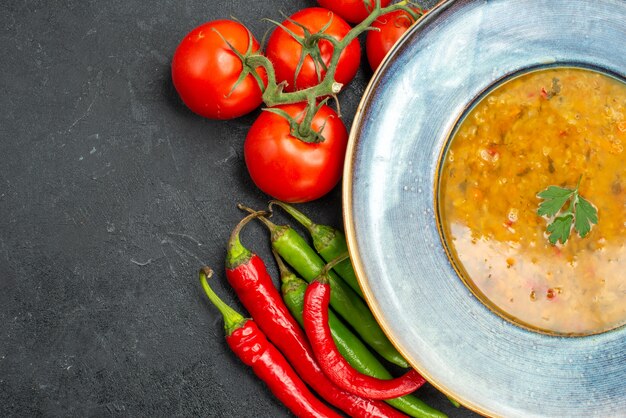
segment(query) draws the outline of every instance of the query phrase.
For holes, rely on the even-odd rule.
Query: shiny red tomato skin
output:
[[[338,182],[341,177],[348,138],[346,127],[333,109],[324,104],[313,119],[313,129],[319,130],[323,127],[324,141],[319,143],[306,143],[292,136],[288,121],[281,116],[264,110],[251,127],[244,143],[244,157],[250,175],[257,187],[270,196],[286,202],[297,203],[314,200],[328,193]],[[293,117],[298,118],[304,110],[304,104],[292,104],[279,107]]]
[[[277,27],[269,38],[266,48],[266,55],[274,65],[277,81],[286,81],[288,84],[284,91],[293,91],[317,85],[319,81],[313,60],[310,56],[306,57],[294,85],[294,78],[302,50],[301,45],[284,29]],[[325,33],[340,41],[352,29],[347,22],[327,9],[314,7],[303,9],[292,15],[290,19],[307,27],[311,33],[317,33],[332,19],[330,26],[326,29]],[[361,48],[357,38],[345,48],[340,57],[334,80],[345,85],[353,79],[360,66]],[[318,44],[324,63],[329,64],[334,49],[331,43],[321,39]],[[299,36],[303,35],[303,30],[295,24],[286,20],[281,24]],[[326,72],[322,70],[321,79]]]
[[[402,10],[398,10],[381,16],[375,20],[372,26],[380,30],[370,30],[366,37],[366,53],[371,69],[376,70],[388,52],[415,21],[409,14]]]
[[[250,74],[231,92],[243,68],[241,61],[219,35],[220,34],[232,44],[237,51],[245,53],[248,47],[250,33],[241,23],[229,20],[218,20],[205,23],[197,27],[187,34],[176,49],[172,62],[172,79],[175,87],[185,105],[199,115],[212,119],[229,119],[238,117],[248,113],[257,108],[262,102],[262,93],[257,81]],[[253,51],[259,50],[259,43],[253,38]],[[259,73],[265,83],[267,79],[264,71],[260,69]]]
[[[370,14],[373,9],[375,4],[375,0],[369,0],[370,4],[368,6],[364,0],[318,0],[319,5],[332,11],[348,22],[356,24],[361,22]],[[392,0],[381,0],[381,7],[386,7]]]

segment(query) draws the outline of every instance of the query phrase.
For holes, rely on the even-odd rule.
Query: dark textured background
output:
[[[170,59],[180,39],[195,26],[208,20],[237,16],[260,40],[269,26],[261,17],[280,18],[279,10],[289,14],[315,3],[311,0],[231,0],[187,1],[3,0],[0,5],[0,285],[0,416],[283,416],[289,413],[229,350],[224,341],[221,318],[202,296],[197,279],[197,269],[207,263],[220,272],[213,286],[226,301],[241,309],[231,290],[224,283],[222,271],[227,234],[242,216],[235,206],[238,201],[262,208],[268,198],[256,189],[247,175],[241,152],[245,134],[258,112],[229,122],[204,120],[182,106],[170,81]],[[327,197],[301,207],[321,222],[341,226],[340,192],[337,188]],[[365,66],[341,97],[346,123],[350,123],[371,72]],[[260,225],[252,225],[244,234],[245,245],[268,257],[267,235]],[[469,411],[454,408],[430,386],[419,391],[423,399],[455,416],[470,416]]]

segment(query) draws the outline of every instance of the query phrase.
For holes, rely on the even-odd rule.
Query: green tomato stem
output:
[[[335,80],[336,72],[341,55],[345,48],[361,34],[370,29],[373,22],[382,15],[398,10],[402,10],[417,18],[415,11],[410,7],[413,3],[407,0],[382,8],[380,0],[376,0],[374,8],[367,18],[350,30],[343,39],[338,40],[324,33],[323,30],[315,34],[305,33],[304,40],[294,36],[303,47],[313,51],[320,40],[329,41],[333,46],[333,51],[328,65],[322,62],[317,53],[313,59],[317,58],[326,71],[321,81],[316,85],[305,89],[288,92],[284,92],[284,83],[278,83],[273,65],[268,58],[258,53],[247,53],[243,58],[244,66],[258,76],[254,77],[259,81],[260,77],[256,73],[256,68],[263,68],[267,75],[267,84],[261,87],[263,92],[262,97],[263,102],[269,107],[287,104],[305,102],[307,103],[305,115],[301,121],[297,122],[296,137],[306,142],[320,142],[320,135],[312,132],[311,125],[312,120],[317,110],[315,104],[318,97],[336,96],[344,86]]]
[[[381,1],[377,0],[376,5],[368,17],[349,31],[343,39],[338,40],[321,32],[310,35],[310,39],[305,42],[325,40],[333,44],[333,52],[323,79],[316,85],[305,89],[288,92],[283,91],[284,85],[276,81],[276,73],[270,59],[260,54],[250,54],[244,57],[245,64],[252,69],[262,67],[267,74],[268,81],[263,93],[263,101],[269,108],[283,104],[315,101],[319,97],[331,96],[340,92],[343,85],[335,80],[339,59],[344,49],[362,33],[369,29],[374,21],[382,15],[398,10],[403,10],[412,15],[416,12],[409,7],[410,2],[405,1],[384,7],[379,6]],[[301,123],[306,123],[306,118]]]

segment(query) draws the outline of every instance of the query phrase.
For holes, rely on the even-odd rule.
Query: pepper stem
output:
[[[257,216],[257,220],[258,219],[263,222],[266,227],[272,232],[278,228],[278,226],[272,222],[265,216]],[[255,210],[240,203],[237,206],[239,209],[250,213],[253,214],[260,212]]]
[[[321,275],[327,275],[329,271],[333,269],[336,265],[349,258],[349,254],[347,251],[332,260],[325,265],[321,272]]]
[[[323,267],[319,274],[314,280],[315,281],[324,284],[330,284],[331,278],[329,273],[335,265],[347,259],[349,255],[347,251],[346,252],[332,260]]]
[[[263,222],[270,232],[270,238],[272,243],[279,239],[280,237],[291,229],[291,227],[287,225],[277,225],[268,220],[266,216],[259,216],[256,218]],[[256,211],[242,204],[238,204],[238,208],[242,210],[246,211],[250,213],[255,213]]]
[[[214,306],[220,311],[224,319],[224,328],[227,336],[231,335],[234,331],[242,326],[247,321],[244,317],[220,299],[210,286],[208,283],[208,279],[212,277],[214,271],[210,268],[205,266],[199,272],[200,281],[205,293]]]
[[[283,202],[276,200],[271,200],[269,203],[269,209],[271,210],[273,205],[276,205],[280,207],[284,210],[298,222],[306,228],[311,233],[316,225],[316,224],[302,212],[298,210],[293,206]]]
[[[244,226],[248,224],[253,219],[258,218],[268,213],[264,211],[255,211],[250,214],[241,220],[232,231],[227,244],[226,267],[229,269],[233,269],[249,260],[252,254],[249,250],[242,245],[240,239],[240,233]]]
[[[292,274],[285,264],[281,257],[280,256],[276,251],[277,250],[272,249],[272,252],[278,266],[281,277],[285,276],[290,275]]]
[[[292,272],[288,268],[278,253],[272,248],[272,252],[278,266],[280,274],[281,288],[281,292],[285,295],[295,291],[302,286],[306,287],[306,282],[299,278]],[[299,320],[296,316],[297,321],[301,323],[301,317]]]

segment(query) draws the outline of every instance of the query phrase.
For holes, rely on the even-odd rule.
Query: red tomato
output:
[[[342,121],[331,107],[324,105],[313,118],[312,129],[320,131],[326,140],[318,143],[308,143],[291,136],[289,122],[283,117],[267,111],[262,112],[249,131],[244,144],[244,158],[252,180],[265,193],[279,200],[295,203],[314,200],[328,193],[338,182],[341,176],[347,143],[348,133]],[[278,107],[297,120],[303,116],[305,105],[300,103]]]
[[[305,57],[296,80],[295,77],[302,52],[302,45],[281,27],[277,27],[270,37],[266,47],[266,55],[273,62],[278,83],[285,80],[288,84],[286,91],[292,91],[313,86],[319,83],[318,77],[313,59],[309,56]],[[320,8],[306,8],[292,15],[290,19],[304,26],[313,34],[317,33],[330,22],[329,27],[323,32],[339,40],[343,39],[351,28],[343,19],[326,9]],[[361,49],[358,39],[354,39],[344,50],[341,54],[335,76],[336,81],[345,85],[353,79],[360,65]],[[325,40],[319,40],[318,44],[322,61],[328,66],[334,49],[331,43]],[[299,36],[303,36],[304,30],[293,22],[286,20],[282,24],[289,30]],[[326,72],[320,65],[320,74],[322,79]]]
[[[318,0],[319,5],[328,9],[340,16],[348,22],[357,24],[364,20],[371,12],[375,6],[375,0]],[[381,0],[381,7],[386,7],[392,0]]]
[[[366,39],[366,53],[371,69],[376,70],[388,52],[398,40],[409,28],[415,21],[409,14],[402,10],[398,10],[381,16],[371,25],[380,30],[369,30]]]
[[[250,74],[233,90],[243,68],[241,61],[222,38],[220,34],[238,51],[243,54],[248,48],[250,33],[241,23],[228,20],[218,20],[204,23],[187,34],[175,51],[172,63],[172,77],[174,85],[184,103],[194,112],[202,116],[213,119],[228,119],[241,116],[257,108],[262,102],[262,92],[256,79]],[[259,48],[259,43],[252,37],[252,49],[256,52]],[[265,83],[268,78],[263,70],[258,71]]]

